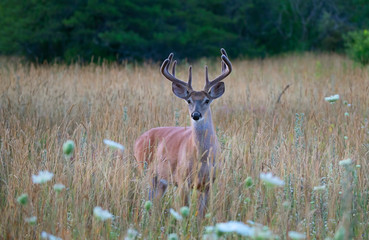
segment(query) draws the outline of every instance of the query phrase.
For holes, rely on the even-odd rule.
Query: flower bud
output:
[[[253,184],[253,179],[251,177],[247,177],[245,181],[245,183],[246,187],[250,188]]]
[[[63,145],[63,153],[68,156],[69,154],[70,156],[73,152],[75,148],[75,144],[74,141],[70,140],[66,141]]]
[[[187,206],[183,206],[180,210],[181,215],[184,217],[188,217],[190,212],[190,210]]]
[[[151,201],[146,201],[144,205],[145,210],[148,211],[151,209],[152,205],[153,205]]]
[[[24,194],[22,194],[17,198],[17,202],[21,205],[26,205],[28,202],[28,194],[22,193]]]

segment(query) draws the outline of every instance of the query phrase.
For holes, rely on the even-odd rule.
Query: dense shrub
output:
[[[346,46],[347,54],[354,60],[361,63],[361,64],[365,65],[369,63],[369,31],[367,30],[360,30],[362,31],[357,31],[349,32],[346,37]]]
[[[61,60],[66,62],[99,60],[103,58],[108,61],[137,60],[147,59],[161,60],[173,51],[179,59],[184,57],[197,58],[205,56],[219,56],[219,47],[224,47],[232,57],[242,56],[261,57],[293,51],[339,51],[343,49],[343,37],[348,30],[363,29],[369,27],[369,5],[366,0],[338,0],[330,1],[308,0],[224,0],[206,0],[202,1],[192,0],[159,0],[155,1],[145,0],[106,1],[90,0],[55,0],[41,1],[1,0],[0,5],[0,54],[25,56],[31,60],[40,61]]]

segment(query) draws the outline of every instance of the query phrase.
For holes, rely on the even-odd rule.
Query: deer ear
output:
[[[187,99],[187,98],[189,94],[189,93],[186,87],[183,86],[175,83],[172,83],[172,90],[174,94],[178,97],[182,99]]]
[[[225,91],[225,84],[223,82],[219,82],[216,84],[210,89],[209,94],[211,98],[215,99],[221,97]]]

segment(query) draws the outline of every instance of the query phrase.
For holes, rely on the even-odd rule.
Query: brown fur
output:
[[[209,189],[209,182],[214,179],[215,160],[218,148],[218,140],[213,125],[210,108],[210,104],[213,100],[222,96],[225,90],[224,84],[222,80],[229,75],[232,70],[231,64],[224,49],[221,49],[222,69],[222,74],[212,81],[209,81],[207,67],[206,68],[206,83],[203,91],[194,91],[192,88],[192,67],[189,68],[189,81],[186,83],[180,80],[175,77],[175,68],[176,62],[173,63],[172,75],[168,71],[173,58],[173,53],[164,61],[161,67],[161,72],[166,78],[172,82],[172,91],[178,97],[185,100],[188,104],[189,113],[191,117],[191,127],[161,127],[152,129],[146,132],[137,139],[134,150],[137,161],[143,166],[148,165],[149,175],[153,177],[153,194],[160,197],[164,193],[169,182],[175,183],[180,189],[192,187],[205,191],[200,200],[200,215],[204,215]]]
[[[193,131],[191,127],[157,127],[146,132],[137,139],[134,150],[136,159],[142,168],[146,165],[150,169],[150,173],[155,175],[160,180],[164,180],[168,182],[172,182],[177,185],[181,185],[186,181],[194,186],[195,181],[197,181],[196,188],[204,188],[209,178],[209,173],[204,166],[207,165],[207,158],[203,161],[196,161],[202,158],[198,156],[198,148],[194,143]],[[201,163],[201,167],[196,165],[197,162]],[[194,174],[194,170],[199,174]],[[155,160],[155,164],[151,163]],[[197,166],[195,170],[193,166]],[[198,168],[200,168],[198,173]]]

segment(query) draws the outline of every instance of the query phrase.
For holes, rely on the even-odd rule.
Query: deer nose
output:
[[[201,114],[202,113],[197,112],[193,112],[191,115],[192,119],[196,121],[197,121],[202,117]]]

